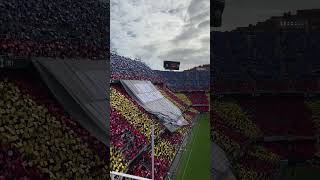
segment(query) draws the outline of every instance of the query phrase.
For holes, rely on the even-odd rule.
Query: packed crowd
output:
[[[252,139],[260,137],[262,135],[261,131],[256,125],[253,121],[251,121],[249,117],[243,110],[240,106],[235,103],[229,102],[219,102],[215,101],[217,102],[213,102],[213,111],[223,120],[222,122],[228,126],[236,131],[238,131],[247,137]]]
[[[316,133],[319,134],[320,132],[320,101],[315,99],[316,100],[311,100],[306,102],[306,104],[309,108],[311,111],[312,117],[311,117],[313,124],[315,128]]]
[[[152,70],[149,66],[142,62],[137,60],[133,60],[129,58],[118,55],[114,53],[111,53],[110,59],[111,71],[111,79],[114,80],[119,80],[123,79],[128,80],[149,80],[155,82],[163,82],[163,78],[161,78],[157,72]]]
[[[37,179],[44,179],[45,177],[38,168],[31,164],[31,165],[24,166],[23,163],[24,161],[20,153],[16,150],[8,145],[5,145],[1,143],[0,146],[0,168],[1,166],[0,173],[0,179],[26,179],[30,178]]]
[[[111,146],[112,150],[111,159],[111,170],[132,174],[143,177],[151,177],[151,161],[150,157],[151,153],[150,141],[151,129],[151,125],[155,125],[155,169],[156,179],[162,179],[166,176],[172,162],[185,136],[190,129],[191,125],[186,126],[172,133],[167,130],[162,124],[160,124],[156,117],[147,112],[129,96],[123,87],[119,84],[112,84],[110,96],[111,108],[110,126],[111,130]],[[178,97],[168,89],[165,89],[158,87],[162,94],[170,100],[181,109],[183,109],[183,115],[185,119],[191,123],[197,114],[197,111],[191,108]]]
[[[186,105],[191,106],[192,106],[192,101],[187,97],[189,96],[187,96],[183,93],[179,92],[174,94],[177,96],[180,100],[181,98],[181,102],[182,100]]]
[[[109,41],[108,40],[107,30],[109,18],[107,16],[109,7],[109,3],[97,0],[92,0],[86,1],[82,0],[78,1],[73,0],[57,1],[44,1],[36,0],[24,1],[15,0],[11,1],[4,1],[0,3],[0,12],[1,10],[0,22],[2,25],[0,29],[0,54],[8,56],[40,57],[79,58],[106,58],[108,51],[107,46]]]
[[[66,113],[52,97],[46,88],[37,77],[31,75],[31,73],[22,72],[19,70],[12,72],[11,70],[8,72],[3,70],[0,75],[0,91],[3,92],[0,96],[0,115],[1,113],[0,142],[1,146],[7,146],[7,152],[0,157],[2,164],[4,159],[9,169],[12,168],[13,171],[8,171],[0,174],[6,179],[13,177],[17,178],[25,175],[29,177],[38,177],[64,179],[75,179],[79,178],[92,179],[104,179],[108,178],[109,167],[108,160],[109,149],[75,121],[70,117]],[[7,170],[1,168],[0,171]]]
[[[200,112],[208,112],[209,110],[209,98],[206,93],[207,92],[201,91],[195,91],[193,92],[185,92],[185,93],[187,96],[192,102],[193,107]]]
[[[248,98],[234,97],[233,99],[215,100],[212,106],[211,117],[211,124],[213,124],[211,131],[212,139],[215,142],[225,151],[232,164],[235,173],[239,179],[270,179],[278,173],[280,159],[291,159],[293,158],[302,162],[307,162],[307,160],[314,159],[319,150],[314,140],[286,141],[280,140],[272,142],[264,142],[261,137],[266,136],[288,136],[286,135],[314,137],[318,130],[317,128],[319,104],[317,100],[312,100],[305,102],[305,97],[260,97]],[[256,133],[247,132],[248,128],[251,131]]]
[[[286,134],[305,136],[312,136],[314,133],[314,128],[311,115],[309,108],[305,105],[303,97],[264,97],[262,96],[249,99],[247,98],[238,99],[239,104],[251,115],[252,120],[254,120],[259,127],[263,130],[264,135],[288,135]]]
[[[261,131],[251,120],[247,114],[237,104],[230,102],[219,102],[215,101],[213,107],[213,111],[211,111],[211,139],[220,146],[225,152],[232,165],[235,175],[240,179],[250,180],[257,179],[270,179],[274,174],[278,166],[280,158],[275,154],[263,147],[251,144],[261,136]]]
[[[279,168],[280,164],[280,160],[279,156],[269,151],[263,147],[261,146],[253,146],[248,149],[248,153],[242,156],[235,167],[237,168],[235,168],[238,173],[239,180],[240,179],[253,180],[257,179],[266,180],[274,179],[275,175],[275,174]]]
[[[189,92],[189,93],[187,92],[186,94],[192,102],[192,104],[197,105],[209,105],[208,98],[205,92],[197,91],[199,92]]]
[[[175,94],[170,89],[163,85],[163,78],[159,76],[159,72],[151,70],[146,64],[140,61],[120,56],[115,53],[111,53],[111,74],[112,80],[120,80],[124,79],[131,80],[148,80],[154,83],[161,83],[156,86],[160,93],[180,109],[184,118],[189,122],[189,125],[180,128],[175,132],[169,132],[160,122],[157,117],[147,112],[134,100],[127,93],[121,84],[116,81],[112,82],[110,95],[111,109],[111,117],[110,121],[111,135],[111,170],[120,172],[124,172],[142,177],[146,177],[151,178],[151,149],[150,145],[151,125],[155,125],[155,179],[163,179],[166,177],[170,167],[184,138],[191,129],[193,121],[199,112],[192,106],[192,102],[187,95],[181,93]],[[208,98],[205,94],[204,97]]]
[[[312,117],[312,121],[315,128],[315,135],[318,136],[320,135],[320,101],[317,99],[312,99],[307,101],[306,100],[306,105],[308,106],[311,111]],[[315,155],[319,157],[320,157],[320,147],[319,143],[315,146],[316,150]]]
[[[111,108],[110,119],[110,142],[112,145],[111,150],[112,148],[111,155],[112,158],[110,163],[114,166],[110,169],[114,169],[117,172],[123,172],[127,167],[129,161],[134,159],[137,155],[147,144],[145,136],[138,131],[127,122],[121,114],[117,112],[114,108]],[[123,157],[120,156],[123,155]]]
[[[320,88],[313,77],[318,75],[314,72],[320,67],[317,61],[319,57],[319,47],[315,44],[320,38],[319,33],[295,33],[291,32],[283,33],[259,32],[255,33],[237,32],[212,32],[215,46],[212,51],[215,56],[215,66],[213,67],[211,76],[214,80],[214,90],[218,92],[235,91],[245,92],[269,90],[276,91],[313,91]],[[309,69],[311,66],[313,69]]]
[[[186,91],[186,90],[190,91],[209,90],[210,84],[210,71],[207,69],[202,70],[198,70],[195,68],[191,70],[186,70],[181,72],[163,71],[157,71],[158,73],[162,75],[165,81],[169,88],[175,91],[182,91],[180,90]]]

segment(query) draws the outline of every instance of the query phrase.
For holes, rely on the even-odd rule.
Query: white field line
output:
[[[191,155],[192,153],[193,145],[197,136],[198,131],[200,127],[200,122],[197,123],[199,123],[197,128],[194,134],[194,138],[192,139],[192,143],[190,147],[191,147],[190,153],[189,153],[187,162],[185,167],[184,170],[183,174],[182,179],[184,179],[185,173],[188,166],[188,164],[190,160]]]

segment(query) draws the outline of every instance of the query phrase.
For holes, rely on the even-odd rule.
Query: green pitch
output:
[[[209,114],[205,114],[200,116],[200,118],[198,122],[193,129],[194,136],[189,140],[186,150],[182,156],[180,165],[177,172],[175,176],[175,180],[193,180],[202,179],[200,180],[210,179],[210,161],[211,163],[210,154],[210,129]]]

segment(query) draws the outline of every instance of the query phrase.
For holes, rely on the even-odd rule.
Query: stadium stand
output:
[[[171,71],[155,71],[162,75],[166,83],[169,88],[175,91],[182,91],[180,90],[187,91],[185,90],[194,91],[198,90],[206,91],[208,90],[210,86],[209,82],[210,76],[209,66],[208,65],[205,65],[197,67],[191,69],[179,72]]]
[[[55,57],[64,58],[77,57],[97,59],[98,58],[102,59],[107,57],[109,40],[108,42],[107,28],[109,24],[109,18],[105,18],[108,13],[109,4],[98,0],[83,1],[66,0],[57,2],[55,1],[41,1],[37,0],[25,1],[15,1],[5,1],[1,2],[0,7],[1,14],[0,21],[3,25],[0,29],[0,52],[9,56],[38,57]]]
[[[317,124],[317,99],[313,97],[318,93],[319,89],[317,70],[319,66],[316,62],[318,56],[314,51],[318,48],[313,47],[313,38],[317,39],[317,33],[301,33],[289,32],[285,33],[267,32],[212,32],[215,45],[213,51],[215,58],[215,65],[212,70],[212,99],[213,103],[211,107],[212,137],[214,142],[223,149],[231,163],[230,169],[238,179],[278,179],[283,167],[288,167],[298,163],[302,166],[316,168],[320,167],[311,165],[309,161],[317,161],[319,143],[315,140],[318,135]]]
[[[162,82],[163,80],[162,78],[158,76],[159,75],[144,63],[140,61],[134,60],[131,59],[126,57],[120,56],[114,53],[111,53],[111,77],[113,80],[126,79],[149,80],[155,82]]]
[[[211,114],[212,131],[211,133],[213,142],[217,143],[218,146],[222,148],[231,164],[231,170],[238,179],[269,179],[273,177],[278,167],[280,160],[278,156],[264,147],[264,146],[255,145],[255,142],[262,137],[262,132],[242,109],[241,107],[233,102],[219,102],[215,101],[213,107]]]
[[[318,91],[319,85],[314,81],[318,77],[317,70],[320,66],[317,62],[319,49],[314,44],[320,33],[315,32],[305,33],[285,32],[287,33],[265,32],[210,32],[214,39],[215,45],[213,51],[215,58],[215,65],[212,69],[213,73],[212,77],[215,81],[213,89],[217,93],[224,92],[237,93],[260,92],[311,92]]]
[[[69,116],[50,93],[45,84],[41,83],[38,75],[27,70],[5,70],[1,69],[1,93],[1,108],[1,144],[9,149],[7,152],[15,152],[14,155],[20,156],[20,160],[15,160],[10,157],[10,153],[5,155],[4,158],[9,158],[6,164],[11,164],[11,161],[16,163],[20,162],[23,164],[17,164],[17,167],[31,169],[34,174],[30,177],[59,178],[74,178],[78,177],[97,178],[108,178],[109,167],[108,166],[108,148],[93,136],[75,120]],[[5,169],[1,169],[5,175],[4,177],[21,178],[26,177],[30,178],[29,174],[18,174],[13,171],[5,173]]]
[[[190,131],[194,120],[199,112],[190,106],[192,103],[186,95],[182,94],[177,95],[164,85],[163,80],[157,71],[153,71],[145,64],[140,61],[134,60],[120,56],[116,54],[111,54],[111,71],[112,75],[110,100],[111,104],[110,134],[111,140],[111,170],[135,175],[137,176],[151,178],[151,126],[155,125],[155,179],[163,179],[168,176],[168,172],[180,146],[186,134]],[[174,132],[168,131],[163,124],[159,121],[157,117],[148,112],[137,103],[127,92],[119,80],[144,80],[151,81],[161,93],[165,97],[181,110],[184,118],[189,122],[189,125],[183,127]]]
[[[209,65],[205,65],[197,67],[191,69],[179,72],[169,71],[155,71],[163,77],[163,80],[168,88],[181,98],[181,99],[200,112],[209,112],[209,103],[208,99],[207,92],[209,92],[210,82],[210,76]]]
[[[109,150],[106,139],[107,135],[105,130],[99,136],[91,131],[83,122],[94,124],[93,121],[82,121],[89,113],[83,110],[73,96],[66,91],[66,86],[61,85],[51,73],[44,75],[45,70],[37,67],[35,62],[37,58],[55,61],[63,59],[62,61],[72,61],[76,59],[97,60],[105,62],[108,52],[109,39],[107,30],[109,24],[108,19],[109,4],[99,0],[79,1],[68,0],[60,1],[41,1],[43,0],[19,1],[0,1],[0,21],[1,25],[0,30],[0,120],[0,145],[1,149],[0,162],[0,179],[109,179]],[[104,91],[107,87],[100,86]],[[77,112],[70,114],[70,110]],[[78,70],[78,75],[82,73]]]

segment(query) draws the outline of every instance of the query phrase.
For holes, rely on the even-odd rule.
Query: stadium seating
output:
[[[252,118],[263,131],[265,135],[286,135],[290,133],[294,135],[306,136],[310,136],[314,134],[314,130],[313,125],[311,119],[311,115],[306,105],[301,97],[256,97],[251,99],[245,98],[238,100],[241,105],[247,112],[252,111],[248,114],[250,114]]]
[[[114,166],[120,166],[118,167],[113,167],[111,168],[118,172],[123,172],[127,167],[123,164],[128,164],[129,161],[134,159],[138,154],[140,150],[142,150],[147,143],[146,140],[145,136],[131,126],[116,110],[112,108],[111,110],[110,117],[110,142],[112,145],[112,149],[111,154],[115,154],[114,156],[112,155],[113,160],[112,158],[111,164]],[[122,152],[122,153],[117,154],[115,153]],[[120,162],[122,161],[127,161],[125,162]],[[123,157],[120,156],[123,155]]]
[[[186,93],[186,94],[192,102],[192,104],[197,105],[209,105],[208,98],[205,93],[206,92],[202,92],[198,91],[199,92],[190,92]]]
[[[217,143],[221,147],[225,150],[230,161],[232,162],[235,172],[240,179],[254,179],[259,178],[257,179],[263,178],[267,179],[271,177],[278,167],[279,161],[279,157],[275,154],[262,147],[255,147],[247,146],[248,150],[243,150],[246,146],[248,139],[242,135],[223,126],[215,124],[212,134],[213,141]],[[248,154],[241,155],[242,153],[248,151]]]
[[[240,132],[246,136],[247,137],[252,139],[257,138],[261,136],[261,130],[257,127],[255,123],[250,120],[248,116],[241,108],[241,107],[234,103],[230,102],[214,102],[212,106],[213,106],[213,111],[223,119],[223,122],[231,128]]]
[[[13,72],[1,72],[0,85],[1,92],[0,109],[2,120],[0,129],[1,133],[0,144],[4,145],[8,144],[12,149],[11,149],[17,156],[21,156],[20,160],[15,160],[16,167],[31,168],[30,174],[39,172],[39,176],[47,178],[70,179],[82,177],[88,179],[92,178],[103,179],[108,177],[109,168],[108,161],[109,149],[103,144],[95,138],[75,121],[67,115],[59,105],[52,97],[49,92],[37,77],[23,71],[18,70]],[[6,177],[14,176],[16,174],[9,174]],[[17,164],[22,161],[22,164]]]
[[[0,53],[9,56],[36,57],[57,57],[61,58],[68,57],[90,58],[94,59],[99,58],[106,58],[108,51],[107,47],[108,41],[107,34],[107,30],[109,18],[107,18],[109,4],[98,0],[81,1],[67,0],[59,2],[53,1],[41,1],[37,0],[23,1],[14,0],[12,1],[4,1],[0,3],[0,9],[1,13],[0,22],[3,25],[0,29]]]
[[[320,101],[316,98],[314,99],[312,99],[305,102],[306,104],[309,108],[311,112],[312,116],[312,121],[315,128],[315,134],[318,135],[319,135],[320,129]],[[316,150],[315,154],[319,155],[320,154],[320,150],[319,145],[316,146]]]
[[[193,105],[192,104],[192,101],[183,93],[175,93],[176,96],[180,99],[182,100],[180,101],[184,101],[182,102],[189,106]]]
[[[119,79],[126,80],[149,80],[155,82],[162,82],[163,78],[155,71],[154,71],[148,66],[144,63],[140,61],[134,60],[118,55],[114,53],[111,53],[110,61],[111,69],[111,79],[114,80],[121,80]]]
[[[233,170],[239,179],[272,179],[276,174],[279,167],[279,163],[280,159],[297,158],[300,160],[311,160],[319,151],[313,140],[303,140],[288,142],[284,140],[273,141],[269,142],[263,142],[261,136],[283,136],[290,135],[298,137],[313,137],[317,129],[315,129],[317,122],[317,116],[319,108],[317,100],[313,100],[305,102],[305,98],[300,96],[289,96],[283,97],[273,96],[244,98],[238,97],[228,98],[224,100],[215,100],[212,106],[211,117],[211,121],[212,127],[211,132],[213,141],[223,148],[232,163]],[[256,129],[252,133],[248,133],[246,129]]]
[[[20,153],[12,147],[8,145],[0,144],[0,170],[1,176],[0,174],[0,179],[26,179],[30,178],[37,179],[44,179],[45,177],[43,173],[36,167],[33,164],[24,166],[23,163],[24,161]]]
[[[151,178],[151,149],[150,145],[151,125],[155,125],[155,179],[162,179],[166,177],[172,163],[184,139],[188,134],[192,127],[193,121],[199,113],[193,106],[193,101],[184,93],[174,93],[162,76],[160,71],[154,71],[144,63],[138,60],[134,60],[118,55],[115,53],[111,53],[111,74],[112,80],[110,97],[111,107],[111,118],[110,122],[111,134],[111,170],[120,172],[124,172],[142,177]],[[145,80],[153,82],[164,97],[165,97],[180,109],[184,118],[189,122],[189,125],[183,127],[174,132],[169,132],[160,122],[158,118],[144,110],[126,91],[122,85],[116,80]],[[208,103],[204,90],[201,95],[202,101]],[[209,74],[202,76],[198,76],[208,81]],[[189,77],[192,81],[192,74],[190,69]],[[207,83],[206,87],[209,87]]]
[[[239,92],[266,91],[272,91],[276,92],[283,91],[314,91],[319,88],[314,78],[314,71],[320,68],[317,60],[319,56],[318,49],[315,43],[319,36],[318,33],[299,33],[289,32],[285,33],[257,32],[212,32],[214,43],[213,53],[215,58],[215,64],[211,77],[214,78],[214,92]]]
[[[0,70],[0,113],[1,119],[0,132],[0,179],[109,179],[109,148],[93,136],[75,120],[71,118],[59,104],[41,81],[38,74],[34,74],[27,69],[19,70]],[[109,4],[98,0],[80,1],[69,0],[59,1],[41,1],[37,0],[23,1],[0,1],[0,9],[1,13],[0,20],[0,58],[20,58],[25,59],[35,57],[106,59],[108,52],[107,46],[108,42],[107,29],[109,22],[108,14]]]
[[[309,160],[319,153],[314,141],[315,137],[319,132],[319,120],[320,104],[316,97],[306,101],[305,93],[319,91],[319,84],[317,80],[319,65],[317,61],[319,57],[319,47],[315,45],[319,37],[319,33],[305,33],[283,32],[279,33],[263,32],[233,32],[212,32],[213,46],[212,50],[215,60],[211,75],[212,80],[211,89],[218,97],[223,96],[222,102],[215,100],[211,107],[211,116],[213,141],[220,145],[231,159],[235,174],[240,179],[272,179],[277,171],[280,159],[297,158],[304,160]],[[272,140],[265,142],[262,137],[273,137],[307,137],[308,140]],[[300,95],[292,95],[296,92]],[[232,92],[232,96],[227,95]]]
[[[172,133],[165,129],[163,125],[160,124],[157,118],[147,112],[131,98],[120,84],[112,84],[110,97],[111,105],[111,121],[112,135],[111,145],[112,149],[111,166],[112,170],[125,172],[144,177],[151,177],[151,162],[150,158],[151,154],[150,143],[151,124],[155,124],[155,136],[157,137],[155,141],[155,162],[156,179],[161,179],[166,176],[172,162],[184,138],[190,129],[191,128],[191,124]],[[192,122],[197,114],[197,111],[191,108],[173,93],[170,90],[160,86],[158,87],[160,92],[181,109],[183,110],[183,115],[187,121]],[[130,139],[129,142],[122,133],[133,134],[126,137]],[[142,138],[135,138],[132,136],[139,136]],[[140,141],[141,142],[135,141],[135,139]],[[129,146],[131,148],[125,148]],[[125,131],[124,129],[129,129]]]
[[[204,66],[197,67],[200,68],[204,70],[197,70],[197,68],[192,69],[179,72],[163,71],[155,71],[162,76],[163,76],[164,80],[169,88],[172,90],[177,91],[199,91],[208,90],[210,85],[210,73],[208,65]]]

